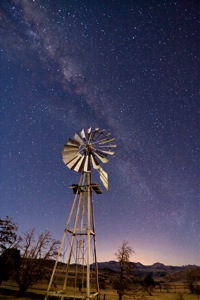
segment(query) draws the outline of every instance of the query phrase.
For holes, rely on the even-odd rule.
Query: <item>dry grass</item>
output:
[[[198,295],[194,295],[187,293],[182,292],[172,293],[163,293],[156,289],[154,289],[153,293],[152,291],[152,296],[148,295],[147,292],[142,291],[142,290],[135,295],[125,295],[123,296],[123,300],[196,300],[200,299],[200,298]],[[112,290],[108,291],[109,290],[103,290],[101,293],[101,299],[104,299],[104,293],[105,295],[105,300],[118,300],[118,296],[116,292]]]
[[[133,295],[129,294],[123,296],[123,300],[200,300],[200,296],[191,294],[187,291],[184,291],[184,287],[176,283],[177,288],[172,288],[169,293],[164,290],[157,288],[152,291],[152,296],[149,296],[146,291],[141,289],[137,294]],[[0,287],[0,300],[12,300],[16,299],[21,300],[28,300],[33,299],[38,300],[44,298],[45,293],[47,288],[47,283],[39,283],[28,290],[27,297],[18,297],[18,288],[16,284],[12,282],[5,282]],[[100,300],[118,300],[118,295],[116,290],[110,289],[101,290]],[[6,289],[9,294],[6,294]],[[5,292],[2,294],[3,290]]]

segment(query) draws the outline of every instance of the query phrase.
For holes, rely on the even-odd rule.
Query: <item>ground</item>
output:
[[[189,293],[189,291],[184,290],[184,286],[179,283],[176,289],[175,288],[170,292],[162,291],[158,288],[154,289],[152,293],[154,295],[150,296],[143,290],[142,290],[135,295],[128,294],[123,296],[123,300],[196,300],[200,299],[199,295],[193,295]],[[17,288],[16,284],[10,282],[6,282],[8,283],[3,283],[0,287],[0,300],[11,300],[15,299],[22,300],[31,300],[29,299],[39,300],[44,299],[45,292],[46,288],[46,284],[39,284],[29,289],[25,297],[19,297]],[[118,296],[115,290],[111,289],[101,290],[101,300],[118,300]],[[59,298],[54,298],[57,299]]]

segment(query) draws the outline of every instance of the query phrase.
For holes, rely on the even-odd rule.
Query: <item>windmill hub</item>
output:
[[[85,148],[84,149],[85,153],[89,154],[93,152],[92,151],[93,149],[91,144],[87,144]]]

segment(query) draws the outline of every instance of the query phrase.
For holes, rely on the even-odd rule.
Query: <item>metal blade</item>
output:
[[[83,171],[86,172],[90,171],[89,170],[89,155],[87,155],[84,163],[84,167]]]
[[[75,157],[76,153],[77,155],[79,151],[77,150],[66,150],[68,151],[63,151],[62,154],[63,158],[64,158],[70,155],[74,155]]]
[[[80,134],[83,140],[84,139],[86,142],[86,138],[84,129],[83,128],[81,132],[80,133]]]
[[[99,164],[93,155],[91,153],[91,160],[93,168],[96,169],[100,168],[100,165]]]
[[[98,150],[98,152],[105,154],[109,155],[107,154],[111,155],[114,155],[114,152],[101,150]]]
[[[95,128],[95,129],[92,135],[91,140],[93,140],[93,139],[96,134],[97,133],[98,133],[99,128]]]
[[[105,145],[101,146],[101,145],[98,147],[109,148],[116,148],[118,146],[116,145]]]
[[[74,150],[78,151],[79,150],[79,146],[72,145],[74,146],[70,145],[64,145],[64,151],[66,151],[71,150],[69,151]]]
[[[91,127],[90,127],[87,132],[88,134],[88,143],[90,141],[91,135]]]
[[[75,140],[81,145],[85,144],[84,143],[84,142],[79,136],[76,132],[73,138]]]
[[[68,141],[67,145],[80,146],[80,142],[79,144],[78,142],[74,140],[69,138]]]
[[[98,136],[95,138],[98,139],[99,137],[99,136],[105,132],[105,129],[104,129],[100,132],[99,132]]]
[[[108,190],[108,174],[100,167],[99,171],[100,175],[100,179],[102,182],[105,188]]]
[[[72,161],[67,164],[67,167],[71,169],[75,169],[74,168],[76,164],[76,162],[77,164],[79,160],[80,160],[82,156],[80,153],[79,155],[72,160]]]
[[[89,155],[88,164],[88,171],[91,171],[91,155]]]
[[[107,158],[100,156],[95,150],[94,153],[101,162],[106,163],[109,161]]]
[[[65,157],[63,157],[63,160],[66,165],[73,160],[78,156],[78,152],[77,154],[71,154]]]
[[[115,138],[111,138],[113,139],[107,139],[99,142],[99,145],[109,143],[107,142],[111,142],[115,140]]]
[[[99,140],[99,141],[103,140],[112,134],[110,133],[108,133],[105,135],[100,139]]]
[[[85,156],[82,156],[81,158],[73,169],[77,172],[81,172],[82,170],[83,160],[84,162]]]

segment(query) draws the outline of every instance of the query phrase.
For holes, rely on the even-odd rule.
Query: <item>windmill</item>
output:
[[[100,165],[108,162],[108,156],[114,154],[115,144],[111,144],[116,138],[110,138],[110,134],[103,130],[96,128],[93,132],[90,127],[86,132],[82,130],[79,136],[76,132],[73,138],[69,138],[67,144],[64,145],[64,149],[62,153],[63,161],[68,168],[81,173],[79,184],[72,184],[71,188],[75,194],[72,206],[64,232],[47,291],[45,300],[54,297],[63,300],[67,298],[86,298],[91,299],[97,296],[99,292],[98,271],[96,249],[96,238],[94,218],[94,210],[92,197],[94,192],[101,195],[102,191],[97,183],[93,183],[91,174],[93,169],[98,172],[101,182],[108,191],[108,175]]]

